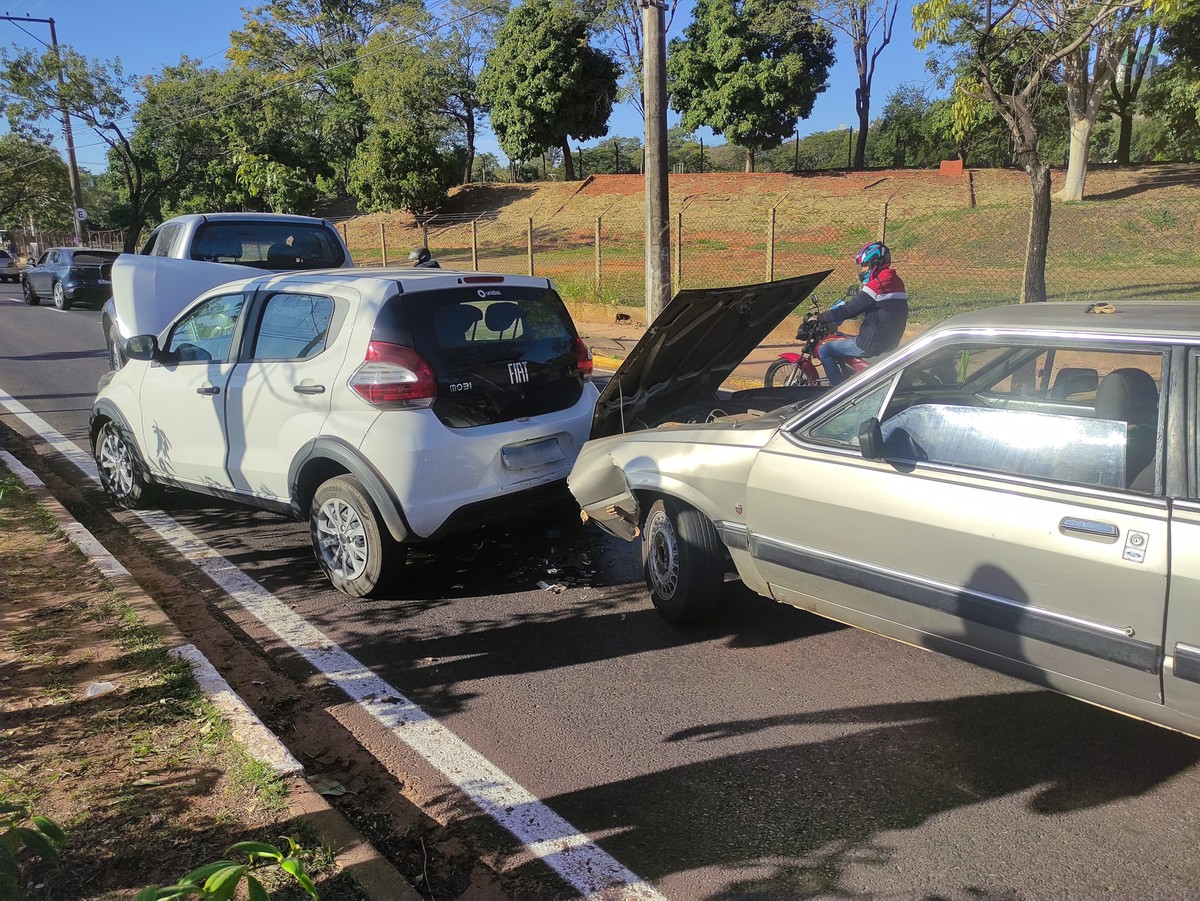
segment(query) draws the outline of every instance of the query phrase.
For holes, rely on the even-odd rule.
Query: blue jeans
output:
[[[821,343],[818,348],[818,355],[830,385],[834,386],[840,383],[845,379],[846,375],[838,364],[838,360],[861,357],[865,356],[858,346],[854,336]]]

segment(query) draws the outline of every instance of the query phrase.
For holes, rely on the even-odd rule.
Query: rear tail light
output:
[[[575,341],[577,368],[585,381],[591,380],[593,372],[593,361],[591,352],[589,347],[582,339],[577,337]]]
[[[426,408],[432,406],[437,394],[437,382],[433,369],[425,359],[411,348],[382,342],[370,342],[364,360],[349,380],[350,387],[371,405],[385,409]]]

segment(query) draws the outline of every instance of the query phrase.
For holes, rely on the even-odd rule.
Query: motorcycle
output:
[[[768,367],[763,384],[767,388],[782,387],[828,385],[828,378],[819,372],[817,366],[820,361],[818,347],[827,341],[851,337],[838,330],[836,326],[817,322],[815,318],[806,317],[796,332],[796,339],[802,342],[800,352],[787,352],[779,354],[779,358]],[[847,366],[855,373],[868,367],[869,363],[864,358],[843,358],[842,365]],[[820,312],[817,300],[812,298],[813,316]]]

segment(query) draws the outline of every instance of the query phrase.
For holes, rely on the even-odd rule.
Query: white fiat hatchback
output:
[[[543,278],[438,270],[343,270],[267,275],[226,283],[201,295],[159,333],[129,338],[127,365],[102,377],[91,415],[91,438],[104,489],[117,504],[128,507],[152,506],[158,486],[174,486],[308,519],[316,560],[337,589],[356,597],[376,594],[404,567],[406,545],[468,529],[568,495],[564,480],[589,432],[597,392],[591,382],[591,357],[552,284]]]

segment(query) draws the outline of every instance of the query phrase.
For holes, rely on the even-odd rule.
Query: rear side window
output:
[[[559,296],[553,290],[515,286],[501,286],[482,289],[467,288],[402,294],[384,304],[371,340],[412,347],[431,364],[439,380],[434,412],[450,427],[463,428],[567,409],[578,401],[583,389],[576,351],[577,332]]]
[[[167,257],[171,256],[172,249],[182,229],[182,224],[167,224],[156,230],[141,251],[141,255],[150,255],[162,257]]]
[[[255,361],[305,359],[318,355],[325,347],[334,310],[334,302],[328,297],[300,294],[281,293],[271,296],[267,301],[258,330],[251,356]]]
[[[345,253],[335,232],[323,223],[297,223],[244,220],[207,222],[197,230],[191,253],[192,259],[237,264],[278,271],[323,269],[341,267],[345,261]]]

